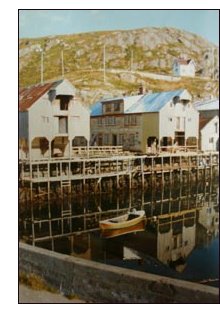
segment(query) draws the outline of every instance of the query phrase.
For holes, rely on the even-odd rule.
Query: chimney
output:
[[[144,86],[142,84],[139,86],[139,90],[138,95],[140,95],[144,94]]]

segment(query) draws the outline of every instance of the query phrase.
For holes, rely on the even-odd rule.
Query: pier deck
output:
[[[59,187],[61,196],[66,188],[71,192],[72,184],[79,184],[79,188],[83,191],[93,189],[94,192],[102,190],[103,181],[108,181],[110,185],[119,188],[125,184],[129,189],[138,184],[144,188],[148,180],[152,181],[160,177],[162,185],[167,179],[172,180],[172,176],[179,175],[181,181],[185,176],[189,181],[189,176],[193,175],[196,180],[200,177],[206,178],[211,178],[218,172],[219,160],[219,156],[218,152],[204,153],[186,152],[188,153],[175,153],[171,154],[165,153],[158,155],[117,155],[106,157],[92,158],[78,157],[69,159],[57,158],[34,160],[24,160],[19,163],[19,179],[21,186],[25,185],[32,191],[33,187],[37,187],[40,195],[40,186],[47,186],[47,190],[48,198],[50,195],[50,188],[53,186]],[[33,199],[32,193],[30,198]]]

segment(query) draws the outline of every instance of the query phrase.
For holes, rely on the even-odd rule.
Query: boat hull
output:
[[[101,231],[101,233],[102,237],[108,239],[108,238],[112,238],[120,236],[138,232],[146,230],[145,229],[145,220],[142,220],[142,221],[136,224],[129,227],[117,229],[105,229]]]
[[[114,229],[122,229],[133,226],[139,223],[145,219],[144,214],[145,216],[145,212],[144,211],[140,211],[141,213],[136,215],[138,216],[130,220],[126,220],[126,219],[128,216],[128,214],[125,215],[121,217],[119,217],[119,221],[117,223],[117,218],[112,219],[112,221],[116,221],[115,223],[111,222],[111,220],[101,221],[99,223],[101,230]],[[124,217],[124,222],[123,220]]]

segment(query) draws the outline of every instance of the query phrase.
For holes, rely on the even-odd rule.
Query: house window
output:
[[[119,112],[120,110],[120,103],[114,103],[114,112]]]
[[[116,120],[114,116],[110,116],[105,119],[105,124],[108,125],[115,125],[116,124]]]
[[[104,134],[103,139],[103,143],[104,145],[108,145],[109,143],[109,134]]]
[[[210,138],[209,139],[209,143],[214,143],[214,138],[212,137]]]
[[[109,103],[107,104],[105,104],[105,113],[107,113],[111,112],[111,104]]]
[[[137,119],[135,115],[132,115],[131,118],[131,125],[137,125]]]
[[[171,123],[173,119],[171,117],[167,119],[170,121]]]
[[[129,139],[129,141],[130,145],[134,145],[135,143],[135,135],[134,134],[130,134]]]
[[[97,120],[97,124],[98,126],[102,126],[102,118],[98,118]]]
[[[69,103],[70,101],[70,97],[68,96],[64,96],[60,97],[60,110],[64,110],[64,111],[68,110]]]
[[[59,132],[60,134],[64,134],[68,133],[68,118],[66,117],[59,117]]]
[[[218,133],[218,123],[215,123],[214,125],[215,129],[215,133]]]
[[[118,138],[119,142],[118,141],[119,145],[123,145],[124,141],[124,134],[119,134],[119,138],[118,136],[119,140]]]
[[[126,126],[130,125],[134,125],[132,126],[137,125],[137,116],[135,115],[127,115],[127,117],[126,115],[124,119],[124,123]]]
[[[42,122],[45,123],[49,123],[49,117],[45,116],[42,116]]]
[[[129,125],[129,116],[125,116],[124,123],[125,125]]]

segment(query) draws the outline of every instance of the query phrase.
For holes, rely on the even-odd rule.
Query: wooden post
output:
[[[59,162],[60,172],[60,183],[61,193],[61,197],[63,197],[63,192],[62,179],[62,166],[61,162]]]
[[[57,162],[55,163],[56,167],[56,177],[60,176],[58,174],[58,169]]]
[[[145,159],[141,158],[141,169],[142,183],[142,189],[144,189],[144,160]]]
[[[165,157],[161,156],[161,166],[162,180],[162,185],[163,187],[161,188],[164,188],[164,158]]]
[[[179,178],[180,182],[180,186],[182,186],[182,157],[180,154],[179,163],[179,170],[180,180]]]
[[[83,161],[83,187],[82,185],[83,189],[83,192],[85,192],[85,161]]]
[[[39,164],[37,164],[37,177],[39,180]]]
[[[172,160],[172,156],[170,156],[170,176],[169,174],[170,182],[170,188],[171,190],[172,178],[172,167],[173,169]]]
[[[34,217],[33,206],[33,202],[31,202],[30,206],[31,204],[31,220],[32,234],[32,243],[34,247],[35,245],[35,230],[34,225],[35,227],[34,222]]]
[[[49,146],[49,161],[51,158],[51,153],[52,155],[51,146],[51,142],[52,141],[48,140]]]
[[[191,167],[191,163],[190,154],[188,157],[188,183],[190,186],[190,177]]]
[[[129,189],[133,188],[132,187],[132,176],[130,172],[129,174]]]
[[[48,167],[47,170],[48,168],[47,174],[47,178],[48,182],[47,180],[48,190],[48,202],[50,199],[50,164],[48,161],[47,166]]]
[[[117,173],[116,177],[116,181],[117,189],[119,189],[119,175]]]

